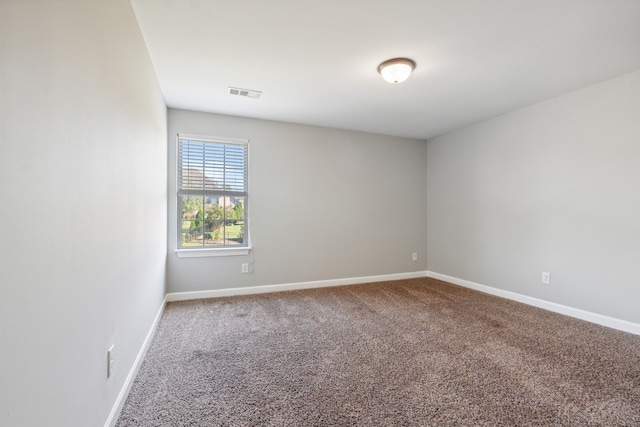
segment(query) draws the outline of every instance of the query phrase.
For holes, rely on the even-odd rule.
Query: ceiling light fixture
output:
[[[413,60],[405,58],[395,58],[382,62],[378,67],[378,71],[383,78],[388,82],[394,84],[401,83],[407,79],[415,68],[416,64]]]

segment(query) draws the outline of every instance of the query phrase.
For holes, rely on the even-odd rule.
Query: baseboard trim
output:
[[[635,323],[599,314],[532,297],[480,284],[450,276],[430,271],[426,271],[426,276],[489,294],[512,300],[554,312],[608,327],[637,335],[640,335],[640,324]]]
[[[147,334],[140,349],[132,367],[131,368],[123,386],[105,423],[105,427],[114,427],[117,422],[120,413],[139,370],[152,340],[155,334],[156,330],[165,308],[167,300],[166,294],[161,305]]]
[[[403,273],[349,278],[302,282],[237,288],[231,288],[214,290],[167,293],[167,302],[211,298],[240,295],[246,295],[268,293],[295,290],[327,287],[360,284],[365,283],[426,277],[427,271],[419,271],[417,272]]]

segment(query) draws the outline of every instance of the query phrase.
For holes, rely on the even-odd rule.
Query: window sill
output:
[[[225,248],[213,248],[191,249],[176,249],[175,252],[178,258],[207,257],[230,256],[239,256],[248,255],[251,249],[251,247],[242,246],[244,247],[232,248],[227,247]]]

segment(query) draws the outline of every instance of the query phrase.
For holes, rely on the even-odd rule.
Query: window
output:
[[[244,254],[248,253],[248,140],[242,140],[178,134],[177,166],[178,250],[220,249],[217,255]],[[244,251],[228,251],[232,249],[244,249]]]

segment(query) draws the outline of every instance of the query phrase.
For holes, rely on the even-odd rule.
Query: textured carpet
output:
[[[360,285],[168,303],[155,336],[122,411],[117,426],[377,426],[640,426],[640,337],[430,279],[417,279]]]

